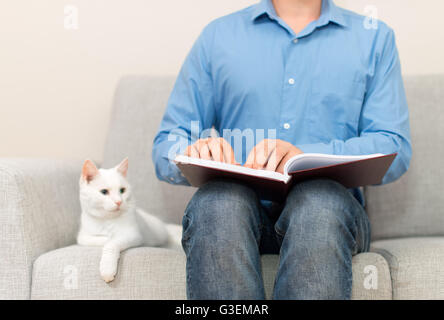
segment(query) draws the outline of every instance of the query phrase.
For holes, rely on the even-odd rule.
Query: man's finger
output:
[[[196,144],[194,144],[190,147],[192,147],[191,150],[191,157],[197,158],[201,158],[200,157],[199,151]]]
[[[233,149],[229,143],[224,138],[220,138],[220,140],[222,147],[223,152],[224,162],[232,164],[238,164],[235,159],[235,157]]]
[[[293,157],[294,155],[293,153],[289,152],[283,157],[278,166],[276,170],[276,172],[282,173],[283,174],[284,167],[287,161]]]
[[[264,143],[262,142],[261,142],[255,146],[250,152],[247,158],[247,160],[244,166],[251,168],[258,169],[262,168],[262,166],[258,164],[264,157],[262,155],[261,159],[258,159],[263,152]]]
[[[276,171],[276,170],[282,159],[285,155],[285,153],[279,152],[280,151],[276,148],[275,148],[270,155],[266,166],[265,170],[272,171]]]
[[[249,168],[253,168],[253,167],[255,160],[255,154],[256,150],[255,150],[257,146],[256,146],[252,148],[250,152],[244,165],[244,166]]]
[[[269,160],[270,156],[276,147],[276,142],[277,141],[273,140],[266,139],[262,141],[256,146],[255,153],[255,158],[253,166],[253,168],[258,169],[265,169],[266,166]]]
[[[258,169],[263,169],[267,163],[269,154],[267,152],[267,145],[264,141],[259,144],[258,145],[255,150],[255,160],[253,166],[253,168]]]
[[[222,150],[222,146],[220,141],[219,140],[219,139],[214,138],[210,138],[208,144],[209,149],[211,153],[211,156],[214,161],[224,162],[224,160]]]
[[[184,153],[185,156],[189,156],[190,158],[191,154],[191,151],[192,145],[189,145],[186,149]]]
[[[187,156],[194,158],[200,158],[200,156],[195,144],[191,145],[189,145],[186,150],[184,154]]]
[[[208,144],[208,140],[206,138],[205,140],[201,140],[199,141],[198,148],[200,156],[201,159],[210,160],[212,160],[212,158]]]

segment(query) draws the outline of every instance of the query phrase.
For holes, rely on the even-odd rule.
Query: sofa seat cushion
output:
[[[410,238],[383,240],[372,243],[372,251],[379,253],[388,261],[392,279],[393,295],[393,299],[444,299],[444,237],[435,237],[421,238]]]
[[[96,247],[85,247],[74,245],[49,252],[41,256],[35,261],[33,269],[31,299],[38,299],[186,299],[185,278],[185,255],[181,252],[158,248],[133,248],[123,252],[119,261],[118,273],[114,281],[107,284],[100,278],[99,267],[101,249]],[[391,284],[388,266],[383,257],[375,253],[364,253],[353,257],[353,299],[391,299]],[[271,294],[278,263],[278,255],[263,255],[262,260],[263,277],[268,298]],[[375,266],[379,278],[377,288],[366,288],[365,279],[369,275],[366,266]]]
[[[101,254],[101,247],[87,247],[74,245],[46,253],[38,258],[34,264],[32,279],[31,299],[166,299],[186,299],[185,286],[185,255],[181,252],[159,248],[149,248],[145,247],[128,249],[121,254],[116,278],[108,284],[101,279],[99,271],[99,266]]]
[[[353,263],[352,267],[353,273],[353,277],[352,300],[392,300],[392,286],[389,268],[387,261],[380,255],[376,253],[369,252],[359,254],[353,257]]]

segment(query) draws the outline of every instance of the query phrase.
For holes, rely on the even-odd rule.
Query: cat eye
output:
[[[108,190],[106,189],[102,189],[100,192],[105,195],[108,195]]]
[[[121,188],[120,191],[121,195],[122,194],[127,190],[125,188]]]

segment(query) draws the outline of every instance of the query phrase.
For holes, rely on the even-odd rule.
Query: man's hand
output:
[[[265,139],[256,145],[251,151],[244,166],[247,167],[257,169],[263,169],[277,172],[282,173],[286,162],[291,158],[296,155],[303,153],[301,150],[286,141],[278,140]]]
[[[185,152],[185,155],[191,157],[228,163],[237,165],[238,163],[235,161],[234,152],[230,144],[223,138],[219,137],[220,138],[212,138],[200,139],[192,145],[188,146]]]

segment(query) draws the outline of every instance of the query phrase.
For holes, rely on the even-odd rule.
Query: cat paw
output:
[[[101,276],[103,280],[107,283],[112,282],[115,278],[115,273],[101,273]]]
[[[100,268],[100,274],[102,279],[107,283],[108,283],[114,280],[117,272],[117,265],[111,264],[101,263]]]

